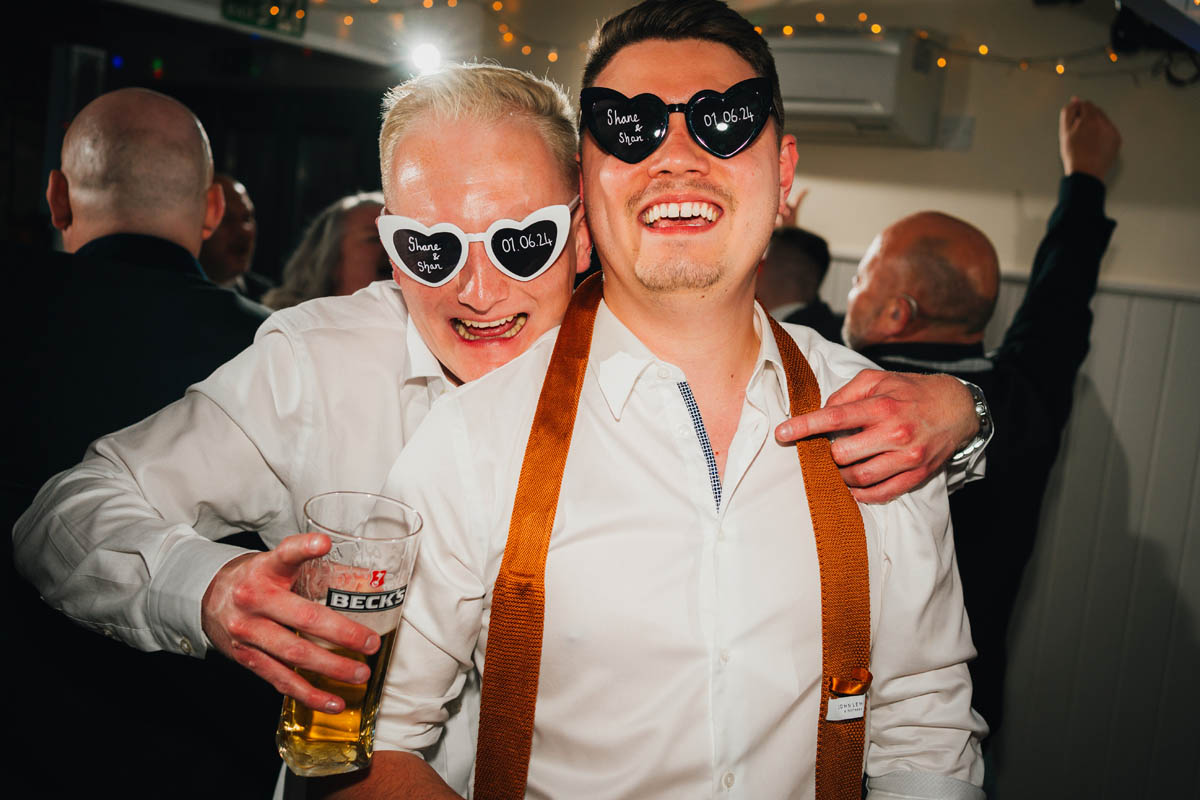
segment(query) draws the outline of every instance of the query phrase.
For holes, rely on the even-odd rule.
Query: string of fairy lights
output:
[[[956,46],[924,29],[919,29],[914,32],[919,38],[930,41],[938,55],[934,62],[939,69],[951,69],[955,63],[970,60],[1005,65],[1022,72],[1050,71],[1061,76],[1070,72],[1077,77],[1107,77],[1148,71],[1149,67],[1143,64],[1131,69],[1115,70],[1111,69],[1082,71],[1075,68],[1081,65],[1107,62],[1110,66],[1118,63],[1122,58],[1110,45],[1104,44],[1063,53],[1036,56],[1030,55],[1015,56],[998,53],[985,41],[969,46]],[[864,35],[883,36],[889,27],[872,20],[868,11],[855,12],[847,11],[841,14],[817,11],[802,25],[787,23],[755,26],[755,30],[766,37],[790,38],[814,30],[836,30],[857,32]]]
[[[355,23],[355,12],[389,12],[394,28],[403,27],[405,11],[415,12],[436,7],[456,8],[469,5],[482,7],[494,15],[492,21],[495,25],[500,44],[505,48],[510,48],[526,56],[537,56],[551,63],[558,62],[562,48],[557,44],[529,34],[511,22],[508,8],[504,0],[405,0],[399,3],[376,0],[359,0],[353,3],[324,0],[312,0],[314,5],[344,13],[342,24],[348,27]],[[587,41],[580,43],[580,50],[586,50]],[[304,14],[301,9],[294,13]],[[277,13],[284,13],[282,9]]]
[[[1116,67],[1124,58],[1106,43],[1073,51],[1048,55],[1013,55],[997,52],[986,42],[956,44],[926,30],[916,30],[916,35],[929,41],[937,54],[934,62],[939,69],[951,69],[967,60],[1004,65],[1020,72],[1047,72],[1085,78],[1131,76],[1160,69],[1162,65],[1151,65],[1142,60],[1129,66]],[[513,22],[511,3],[504,0],[338,0],[310,0],[312,5],[343,14],[342,24],[348,27],[355,24],[355,13],[377,11],[389,13],[395,28],[403,27],[404,14],[437,7],[455,8],[468,5],[483,7],[489,13],[501,48],[553,63],[559,60],[563,45],[532,35]],[[765,37],[789,38],[819,29],[856,32],[863,35],[884,36],[889,28],[876,20],[866,11],[847,7],[813,12],[802,20],[756,25],[755,30]],[[292,14],[301,20],[305,14],[305,2],[291,1],[271,6],[270,14]],[[778,16],[777,10],[750,12],[751,18],[768,14]],[[589,43],[585,40],[576,44],[581,51],[586,51]],[[1200,0],[1191,0],[1195,5],[1200,6]]]

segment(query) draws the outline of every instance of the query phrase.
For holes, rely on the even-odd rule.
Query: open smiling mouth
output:
[[[677,203],[671,202],[652,205],[641,213],[640,219],[643,224],[653,229],[662,229],[682,227],[696,228],[711,225],[722,215],[721,208],[706,202],[687,202]]]
[[[510,339],[517,335],[527,321],[528,315],[522,312],[501,319],[490,321],[474,321],[457,318],[452,319],[453,326],[460,337],[467,341],[474,341]]]

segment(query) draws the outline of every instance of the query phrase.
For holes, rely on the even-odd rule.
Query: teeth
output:
[[[523,327],[527,319],[527,314],[521,313],[503,319],[490,322],[478,322],[459,319],[454,319],[454,326],[459,336],[466,340],[471,341],[483,339],[508,339],[514,337]],[[494,328],[516,320],[510,329],[497,336],[478,336],[471,332],[469,328],[482,329]]]
[[[705,202],[685,202],[683,203],[660,203],[650,207],[641,216],[642,222],[647,225],[651,225],[661,218],[687,219],[700,217],[714,223],[719,213],[716,208]]]
[[[476,328],[486,328],[497,327],[512,321],[516,315],[511,315],[505,318],[487,322],[472,321],[463,319],[459,321],[467,327]]]

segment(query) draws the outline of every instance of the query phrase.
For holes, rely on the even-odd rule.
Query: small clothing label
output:
[[[863,718],[865,711],[866,699],[866,695],[841,696],[829,696],[826,718],[829,721],[838,721]]]

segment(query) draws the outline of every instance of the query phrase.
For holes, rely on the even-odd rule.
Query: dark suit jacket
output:
[[[17,433],[17,447],[3,451],[3,480],[35,492],[51,475],[82,460],[87,445],[96,438],[136,422],[182,396],[187,386],[199,381],[250,344],[268,310],[208,281],[193,257],[184,249],[163,239],[121,233],[94,240],[75,253],[26,254],[10,261],[6,274],[17,279],[18,288],[10,297],[7,321],[24,344],[15,351],[10,374],[21,391],[12,397],[26,422]]]
[[[998,350],[985,355],[981,344],[894,343],[864,348],[861,353],[888,370],[950,373],[982,387],[994,418],[995,434],[987,449],[986,476],[956,491],[950,498],[958,563],[978,658],[970,665],[975,687],[974,704],[995,732],[1001,723],[1007,630],[1023,570],[1032,550],[1046,483],[1060,446],[1061,435],[1070,414],[1075,379],[1088,350],[1092,315],[1089,305],[1097,285],[1099,266],[1116,223],[1104,216],[1105,185],[1093,177],[1081,174],[1062,179],[1058,202],[1038,250],[1024,299]]]
[[[156,237],[122,234],[95,239],[73,255],[3,248],[5,272],[10,284],[6,294],[8,439],[0,457],[6,532],[47,478],[81,460],[90,441],[144,418],[183,395],[185,389],[248,346],[268,310],[208,281],[194,258],[183,248]],[[15,693],[23,740],[43,743],[26,749],[22,768],[45,796],[89,796],[104,788],[124,797],[268,797],[278,765],[272,741],[281,698],[268,685],[220,655],[204,661],[162,653],[143,653],[78,627],[42,603],[31,586],[14,577],[9,544],[5,576],[10,587],[9,651],[36,660],[36,690]]]

